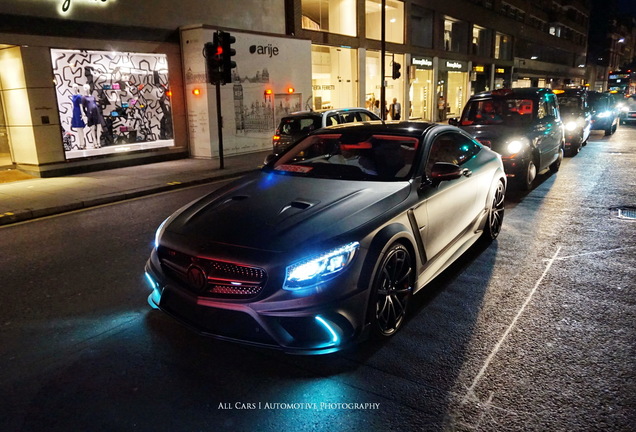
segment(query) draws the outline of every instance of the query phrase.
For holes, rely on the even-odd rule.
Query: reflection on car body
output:
[[[146,276],[151,287],[149,302],[201,334],[299,353],[326,353],[336,351],[371,335],[381,338],[392,336],[403,324],[410,298],[479,239],[488,242],[497,237],[503,221],[506,180],[500,156],[477,143],[467,133],[450,126],[416,122],[375,123],[342,125],[316,131],[267,163],[261,170],[250,174],[182,208],[163,222],[157,231],[155,247],[146,266]]]

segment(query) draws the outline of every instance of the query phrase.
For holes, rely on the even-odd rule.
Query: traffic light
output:
[[[221,49],[222,63],[222,83],[232,83],[232,69],[236,67],[236,62],[232,61],[232,57],[236,54],[236,50],[232,48],[232,44],[236,41],[236,38],[227,32],[220,31],[218,32]]]
[[[392,77],[394,80],[399,78],[401,75],[400,68],[401,70],[401,65],[398,63],[394,61],[393,60],[392,67]]]
[[[209,42],[205,43],[203,53],[206,63],[207,74],[208,82],[214,85],[223,82],[223,48],[219,42],[219,38],[217,33],[214,33],[213,42]]]

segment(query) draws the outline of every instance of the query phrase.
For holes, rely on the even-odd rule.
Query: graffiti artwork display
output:
[[[167,57],[162,54],[153,54],[76,50],[51,49],[51,53],[64,149],[67,159],[109,154],[125,151],[132,151],[174,146],[172,114],[170,98]]]

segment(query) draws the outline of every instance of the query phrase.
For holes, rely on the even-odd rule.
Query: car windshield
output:
[[[331,133],[314,135],[308,137],[298,143],[270,164],[263,169],[282,175],[294,175],[308,177],[351,180],[388,181],[403,180],[409,178],[420,145],[418,137],[382,134],[357,133],[335,134]]]
[[[462,126],[475,125],[490,125],[523,126],[532,123],[535,102],[531,99],[509,98],[497,98],[491,99],[469,101],[463,112],[460,123]]]
[[[583,112],[583,101],[581,98],[574,96],[559,96],[558,101],[560,110],[565,113],[578,113]]]
[[[320,117],[316,116],[310,116],[302,117],[298,116],[296,117],[287,117],[282,119],[279,126],[279,134],[282,135],[293,136],[301,134],[306,135],[312,131],[321,127]]]

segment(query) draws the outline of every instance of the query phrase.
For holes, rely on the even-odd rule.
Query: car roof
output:
[[[383,122],[379,120],[361,123],[346,123],[332,126],[314,131],[311,135],[325,133],[333,133],[336,131],[339,133],[353,132],[382,133],[395,133],[410,136],[421,136],[434,127],[442,127],[459,131],[461,130],[451,126],[419,121],[387,121]]]
[[[508,98],[513,96],[527,98],[540,97],[546,94],[554,94],[552,90],[548,88],[534,87],[526,87],[522,88],[499,89],[483,92],[474,95],[469,99],[485,99],[501,97]]]
[[[284,117],[288,117],[301,116],[305,117],[314,116],[319,117],[333,113],[342,113],[352,111],[361,111],[369,113],[374,114],[374,113],[365,108],[357,107],[353,107],[349,108],[328,109],[320,110],[308,110],[292,112]]]

